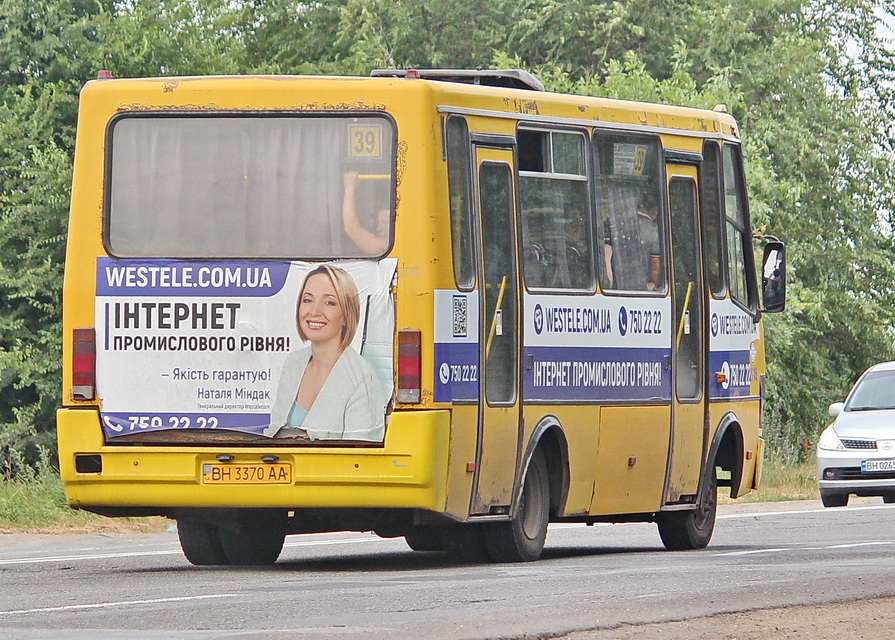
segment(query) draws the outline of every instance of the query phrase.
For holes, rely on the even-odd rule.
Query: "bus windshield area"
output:
[[[217,259],[252,258],[312,259],[377,257],[386,254],[392,235],[394,176],[394,125],[382,116],[285,116],[273,114],[145,114],[120,116],[109,128],[105,239],[110,254],[120,257],[209,258]]]

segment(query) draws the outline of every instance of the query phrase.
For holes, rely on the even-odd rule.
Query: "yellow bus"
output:
[[[369,77],[203,77],[112,79],[104,71],[81,92],[64,284],[62,405],[57,414],[60,470],[70,506],[113,517],[158,515],[175,519],[185,558],[198,565],[275,563],[287,534],[351,530],[404,538],[414,550],[450,550],[493,561],[530,561],[541,555],[549,522],[655,522],[667,549],[702,548],[712,536],[719,484],[734,498],[759,487],[765,369],[761,314],[784,309],[785,246],[765,237],[760,279],[757,274],[737,124],[720,106],[713,111],[549,93],[526,71],[378,70]]]

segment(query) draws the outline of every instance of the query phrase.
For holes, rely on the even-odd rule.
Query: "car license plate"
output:
[[[256,464],[234,463],[219,464],[213,463],[203,464],[202,480],[203,484],[292,484],[292,465],[285,463],[260,463]]]
[[[889,471],[895,471],[895,460],[885,459],[887,460],[868,460],[862,461],[861,465],[862,473],[884,472]]]

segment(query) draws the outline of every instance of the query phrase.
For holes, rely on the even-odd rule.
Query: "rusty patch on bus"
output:
[[[527,100],[504,98],[503,101],[507,108],[521,114],[534,115],[540,115],[537,100]]]
[[[199,105],[195,104],[160,105],[156,104],[128,103],[117,106],[117,112],[132,112],[136,111],[147,112],[192,111],[215,111],[225,113],[244,111],[257,112],[258,108],[252,105],[225,108],[216,103],[211,103]],[[304,112],[355,111],[359,112],[376,111],[382,112],[387,110],[384,104],[378,103],[350,102],[352,103],[311,103],[280,108],[263,109],[264,113],[297,113]],[[176,83],[166,83],[163,90],[166,92],[170,92],[177,87]]]

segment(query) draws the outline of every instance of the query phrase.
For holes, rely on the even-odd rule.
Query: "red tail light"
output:
[[[95,328],[74,328],[73,335],[72,380],[72,395],[74,399],[87,400],[95,399],[95,356],[96,352],[95,341]]]
[[[398,381],[397,402],[402,403],[420,403],[421,390],[421,332],[417,330],[399,330],[398,335]]]

